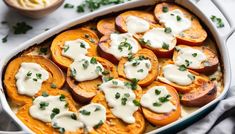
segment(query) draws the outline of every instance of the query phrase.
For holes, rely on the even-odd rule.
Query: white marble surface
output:
[[[62,5],[58,10],[57,10],[48,16],[44,18],[36,20],[33,20],[26,17],[22,16],[6,7],[2,0],[0,2],[0,21],[7,21],[9,25],[4,25],[0,24],[0,59],[5,56],[8,52],[15,48],[20,44],[37,35],[44,32],[46,28],[52,28],[57,25],[65,22],[68,21],[73,18],[78,17],[87,13],[88,12],[82,13],[78,13],[76,12],[76,8],[72,9],[64,9]],[[27,32],[27,34],[14,35],[12,32],[11,27],[16,23],[21,21],[25,21],[28,24],[34,27],[33,28],[33,29]],[[233,34],[230,38],[227,43],[233,70],[233,74],[232,85],[235,85],[235,52],[234,54],[235,48],[235,34]],[[229,15],[233,17],[233,22],[235,22],[235,16],[234,14],[235,10],[234,5],[235,7],[235,0],[217,0]],[[82,0],[65,0],[65,3],[70,3],[76,5],[80,5],[78,4],[82,2]],[[2,44],[1,39],[8,34],[9,34],[8,41],[7,43],[3,43]]]

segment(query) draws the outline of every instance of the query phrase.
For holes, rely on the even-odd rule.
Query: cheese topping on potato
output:
[[[170,50],[175,47],[175,42],[176,38],[174,36],[171,32],[171,28],[154,28],[150,30],[145,33],[143,37],[144,43],[145,41],[147,45],[153,48],[158,48],[158,49],[160,48],[168,50]]]
[[[63,47],[62,54],[62,55],[72,59],[77,59],[87,54],[88,52],[88,48],[89,50],[90,46],[86,41],[79,39],[71,41],[66,41]]]
[[[114,115],[122,120],[127,123],[135,123],[135,118],[133,117],[134,111],[135,113],[138,109],[138,106],[135,105],[133,101],[136,99],[136,95],[135,94],[132,90],[127,84],[127,83],[117,79],[113,79],[100,85],[99,88],[99,89],[103,91],[105,95],[105,98],[109,106],[110,108],[111,106],[111,110]]]
[[[32,96],[36,94],[41,88],[42,83],[48,79],[49,77],[49,73],[43,68],[38,64],[36,63],[28,63],[24,62],[22,63],[20,68],[15,76],[16,80],[16,84],[18,91],[19,94],[23,94],[28,96]]]
[[[79,113],[79,120],[84,123],[84,124],[86,128],[89,132],[93,130],[94,127],[95,129],[101,126],[106,120],[106,110],[104,106],[100,104],[96,103],[92,103],[90,104],[89,104],[80,108]]]
[[[148,75],[150,70],[151,70],[151,63],[149,59],[139,58],[137,59],[132,59],[131,61],[127,61],[124,65],[124,70],[125,74],[128,79],[134,79],[134,78],[138,80],[142,80],[143,79]]]
[[[69,131],[70,132],[75,132],[79,129],[84,127],[83,123],[78,119],[78,117],[77,113],[72,112],[68,111],[64,112],[55,116],[52,121],[52,125],[53,127],[58,129],[62,129],[67,132]]]
[[[170,11],[166,13],[162,13],[158,18],[160,23],[164,24],[165,27],[167,27],[171,28],[173,33],[176,34],[178,34],[190,28],[191,28],[191,21],[187,18],[185,16],[182,12],[181,10],[177,9]]]
[[[129,54],[133,54],[137,53],[137,52],[139,49],[138,42],[134,39],[130,33],[126,33],[122,34],[111,34],[110,37],[111,40],[110,47],[108,50],[108,52],[114,56],[118,59],[122,58],[123,57],[128,57]]]
[[[165,86],[155,86],[150,89],[141,97],[141,101],[140,102],[142,106],[147,108],[154,112],[159,113],[167,113],[171,112],[171,111],[176,109],[176,108],[170,101],[171,97],[168,91]]]
[[[32,117],[42,121],[45,122],[51,122],[52,120],[57,114],[62,113],[68,111],[67,104],[66,100],[64,95],[57,96],[53,96],[43,95],[45,96],[40,96],[34,99],[36,100],[33,101],[33,105],[30,107],[29,112]]]
[[[149,30],[150,26],[150,24],[145,20],[141,18],[134,16],[128,16],[126,19],[127,31],[132,34],[140,33],[147,32],[145,31]]]
[[[166,77],[166,79],[179,85],[186,86],[192,84],[193,80],[194,82],[195,77],[194,75],[190,73],[184,65],[180,66],[175,65],[171,64],[169,64],[163,67],[163,74],[165,79]]]
[[[101,75],[104,70],[104,67],[93,57],[86,57],[86,56],[79,60],[75,60],[70,66],[71,76],[72,77],[77,81],[81,82],[82,81],[92,80],[97,78]]]
[[[201,51],[197,49],[195,49],[188,47],[183,48],[177,47],[178,52],[179,51],[177,56],[175,60],[175,64],[178,65],[184,65],[194,69],[196,69],[200,68],[203,62],[207,60],[207,56]]]

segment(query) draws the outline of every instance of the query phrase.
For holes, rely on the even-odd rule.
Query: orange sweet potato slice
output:
[[[62,68],[67,69],[69,66],[73,61],[73,59],[71,59],[62,55],[62,53],[63,47],[65,42],[68,41],[79,39],[81,39],[87,42],[90,46],[89,50],[88,48],[88,52],[87,56],[96,56],[97,54],[96,47],[97,49],[97,44],[99,40],[98,35],[97,37],[96,33],[91,30],[87,28],[77,28],[79,29],[69,30],[64,32],[58,35],[53,41],[51,46],[52,58],[56,63],[62,67]]]
[[[195,78],[192,84],[185,86],[179,85],[175,83],[171,82],[165,78],[164,79],[162,68],[160,70],[160,74],[158,78],[158,80],[162,82],[170,85],[175,88],[176,88],[177,91],[181,93],[187,93],[195,89],[202,90],[208,90],[204,88],[209,87],[211,87],[208,85],[213,84],[215,86],[213,82],[210,81],[209,77],[208,77],[204,75],[200,74],[188,69],[188,71],[194,75],[195,77]],[[162,64],[162,67],[168,64],[174,64],[172,63],[174,62],[170,61],[169,62],[164,64],[163,66]]]
[[[191,68],[188,68],[199,73],[203,73],[208,74],[214,73],[217,69],[218,68],[219,60],[217,56],[212,50],[207,47],[203,46],[193,46],[190,48],[196,49],[201,51],[207,56],[207,60],[201,64],[200,68],[195,69]],[[173,57],[173,61],[175,61],[178,55],[179,54],[177,50],[175,50],[174,53]],[[176,46],[180,48],[190,47],[191,46],[181,45]]]
[[[149,12],[144,11],[132,10],[131,11],[127,11],[123,13],[116,17],[115,22],[116,25],[118,30],[121,32],[125,32],[124,33],[128,32],[127,29],[126,22],[126,18],[129,16],[135,16],[143,19],[150,23],[151,25],[156,24],[156,21],[153,14]]]
[[[147,76],[147,77],[142,80],[138,81],[138,84],[141,86],[146,86],[152,83],[156,78],[158,74],[158,60],[154,53],[150,50],[146,49],[142,49],[137,52],[139,53],[137,53],[132,57],[135,58],[139,58],[140,56],[144,56],[146,58],[150,60],[151,64],[151,70],[150,70],[148,75]],[[118,66],[118,72],[119,76],[126,78],[126,77],[125,73],[124,68],[125,63],[129,60],[126,58],[122,58],[119,63]]]
[[[16,114],[19,119],[29,128],[34,132],[38,134],[52,133],[59,134],[58,130],[54,129],[50,123],[46,123],[32,117],[29,112],[29,109],[32,105],[32,99],[29,103],[20,108]],[[76,104],[68,92],[61,90],[55,89],[53,90],[47,91],[48,95],[53,95],[55,96],[63,94],[64,95],[66,100],[68,103],[68,107],[70,111],[76,112]],[[80,134],[84,133],[83,132],[82,128],[81,130],[80,128],[76,133]],[[68,132],[65,132],[65,134],[76,134],[74,133]],[[43,95],[42,94],[42,92],[41,92],[36,95],[37,96]]]
[[[166,84],[159,82],[156,81],[149,85],[146,90],[142,91],[145,93],[150,89],[155,86],[165,86],[168,91],[170,94],[172,99],[170,100],[175,106],[176,108],[177,109],[165,114],[159,113],[154,112],[148,109],[149,108],[142,107],[142,110],[145,117],[149,122],[157,126],[163,126],[175,121],[179,118],[181,114],[181,110],[179,96],[176,90],[172,87]]]
[[[136,122],[132,124],[129,124],[124,122],[120,119],[113,115],[105,99],[105,98],[104,94],[101,91],[97,93],[97,94],[92,100],[91,102],[95,103],[99,103],[103,105],[106,109],[106,120],[103,125],[91,132],[92,134],[103,133],[109,132],[110,133],[123,133],[136,134],[140,134],[144,132],[146,127],[146,123],[144,118],[140,110],[140,109],[134,113],[134,116],[136,120]],[[135,90],[134,91],[136,95],[138,101],[139,101],[142,93],[142,90],[140,86],[137,86],[137,89]],[[126,81],[126,80],[119,78],[121,80]]]
[[[201,45],[203,41],[207,38],[207,34],[203,27],[201,25],[197,17],[195,16],[191,13],[185,9],[175,4],[171,3],[160,3],[156,5],[154,12],[156,19],[158,19],[160,14],[164,13],[163,10],[163,8],[167,8],[169,12],[170,11],[175,10],[175,9],[179,9],[184,13],[185,17],[192,21],[192,27],[190,29],[186,30],[183,32],[177,35],[176,34],[177,39],[177,43],[181,44],[194,45]]]
[[[108,52],[108,50],[110,46],[111,41],[110,36],[111,35],[106,35],[102,37],[101,37],[100,41],[98,45],[97,49],[99,56],[103,57],[103,58],[107,59],[113,63],[116,64],[118,64],[119,60],[120,59],[118,59],[114,56]],[[139,49],[141,49],[140,43],[139,45]]]
[[[97,30],[103,35],[108,35],[115,32],[116,31],[115,26],[115,18],[111,17],[107,18],[105,18],[101,20],[97,23]]]
[[[15,75],[16,75],[20,67],[22,62],[31,62],[36,63],[43,67],[43,68],[49,72],[49,79],[42,83],[42,89],[51,89],[51,86],[52,84],[58,88],[62,87],[63,86],[65,81],[65,77],[63,73],[59,67],[51,61],[41,56],[23,56],[16,58],[9,63],[6,69],[6,70],[4,78],[4,86],[6,87],[6,91],[8,96],[13,102],[14,103],[18,105],[22,105],[29,102],[32,98],[28,96],[19,94],[17,90],[16,83]]]
[[[83,102],[85,103],[89,101],[97,94],[98,90],[98,85],[102,83],[102,78],[100,77],[96,79],[87,81],[79,82],[78,82],[73,78],[71,76],[71,72],[69,68],[68,69],[67,74],[67,78],[66,80],[68,84],[71,89],[71,92],[73,96],[76,101]],[[115,66],[110,62],[105,59],[99,57],[95,57],[98,63],[99,62],[103,66],[105,70],[110,72],[103,76],[107,77],[111,77],[115,78],[118,77],[118,74]]]

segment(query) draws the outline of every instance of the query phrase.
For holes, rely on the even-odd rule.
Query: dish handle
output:
[[[198,16],[206,16],[206,18],[201,18],[204,23],[209,25],[207,25],[211,30],[212,28],[212,33],[217,33],[219,37],[225,41],[226,42],[227,40],[232,34],[235,30],[235,23],[230,14],[229,16],[229,13],[225,11],[224,7],[222,7],[218,0],[175,0],[175,2],[186,7],[196,14]],[[224,27],[217,27],[217,23],[213,22],[211,18],[212,16],[216,16],[217,18],[221,18],[224,24]]]

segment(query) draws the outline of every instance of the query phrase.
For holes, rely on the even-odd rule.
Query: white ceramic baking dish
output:
[[[208,27],[217,43],[217,46],[221,55],[221,59],[223,66],[224,85],[224,89],[220,96],[211,102],[204,106],[199,109],[188,116],[174,122],[170,124],[150,132],[148,133],[176,133],[177,130],[181,129],[185,126],[189,125],[197,120],[201,116],[207,113],[221,100],[225,97],[230,85],[231,75],[231,71],[229,58],[227,49],[226,44],[228,38],[234,31],[234,25],[230,18],[223,10],[218,4],[216,0],[155,0],[136,0],[125,3],[96,11],[83,16],[77,18],[61,25],[59,25],[48,31],[35,37],[20,45],[16,49],[12,50],[8,56],[4,57],[0,62],[0,79],[3,79],[4,68],[7,63],[11,59],[17,54],[30,47],[36,44],[39,44],[47,39],[52,36],[75,25],[80,24],[84,22],[89,21],[97,17],[112,13],[136,7],[151,5],[154,5],[159,2],[164,1],[174,2],[184,7],[192,12],[200,18],[204,24]],[[6,130],[4,131],[0,131],[0,134],[10,133],[14,134],[27,133],[34,133],[19,120],[10,108],[3,90],[3,81],[0,84],[0,130]],[[223,19],[225,26],[224,28],[217,28],[210,19],[211,14],[217,16]]]

